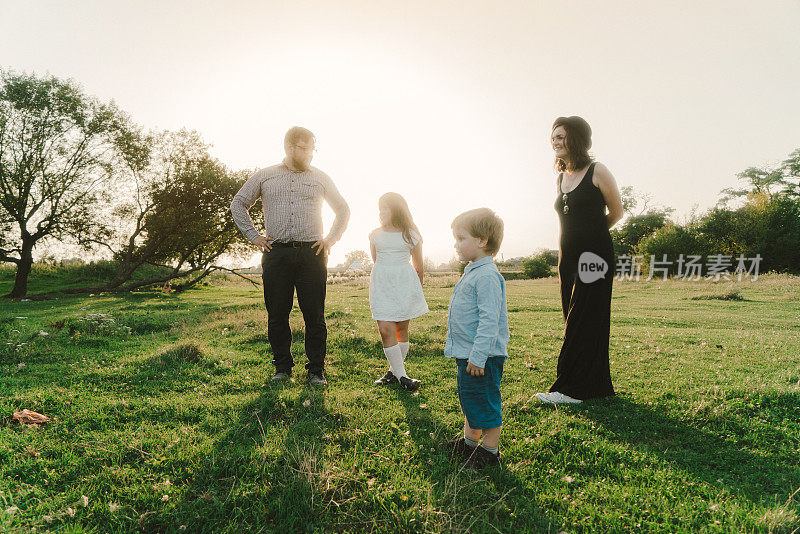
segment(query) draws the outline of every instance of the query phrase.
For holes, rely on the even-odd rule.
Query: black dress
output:
[[[557,366],[557,379],[550,389],[580,400],[615,395],[610,375],[609,359],[610,309],[615,262],[612,242],[607,225],[605,210],[606,204],[601,191],[591,182],[595,165],[593,162],[576,188],[564,195],[561,189],[562,174],[558,178],[558,197],[554,206],[559,216],[561,229],[559,263],[558,269],[563,313],[566,324],[564,338]],[[604,276],[592,281],[592,273],[596,276],[604,261],[606,265]]]

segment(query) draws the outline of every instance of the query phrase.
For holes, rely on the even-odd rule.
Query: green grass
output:
[[[25,302],[0,301],[0,530],[81,532],[408,531],[533,532],[791,532],[800,529],[800,339],[800,278],[767,274],[754,283],[617,282],[612,307],[611,358],[617,397],[559,409],[539,406],[532,396],[552,383],[563,330],[557,281],[507,281],[512,339],[503,384],[503,468],[476,473],[462,470],[434,447],[458,433],[463,421],[455,394],[454,364],[443,357],[447,306],[454,278],[429,278],[425,290],[432,312],[412,324],[408,372],[424,382],[417,394],[370,385],[387,367],[369,313],[365,281],[329,285],[327,308],[329,331],[327,369],[330,385],[322,390],[305,386],[300,310],[292,312],[296,377],[289,384],[263,387],[272,370],[265,332],[265,314],[259,290],[233,280],[182,294],[139,293]],[[13,412],[26,408],[54,418],[43,428],[21,428],[8,420]],[[108,314],[115,322],[82,319],[90,314]]]
[[[77,289],[96,286],[109,281],[115,276],[116,266],[112,261],[102,260],[86,264],[65,266],[40,263],[34,263],[29,277],[28,298],[36,299],[68,289]],[[8,263],[0,263],[0,295],[7,295],[13,287],[16,273],[16,265]],[[165,269],[161,267],[145,265],[135,271],[132,280],[142,280],[159,275],[164,273]]]

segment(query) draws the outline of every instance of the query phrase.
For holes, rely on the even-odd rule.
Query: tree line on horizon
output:
[[[191,287],[222,267],[216,264],[222,256],[245,257],[251,250],[229,215],[228,205],[251,170],[232,170],[213,157],[198,133],[186,130],[145,132],[112,102],[103,102],[84,93],[75,81],[0,70],[0,262],[16,265],[13,289],[5,296],[18,299],[27,295],[34,250],[56,242],[68,242],[92,251],[106,250],[113,262],[113,275],[69,292],[121,292],[177,280],[183,288]],[[716,207],[682,222],[672,220],[673,208],[650,205],[650,197],[636,194],[631,186],[621,188],[627,218],[611,232],[616,255],[641,255],[646,265],[651,257],[687,255],[762,255],[762,271],[797,272],[800,268],[800,148],[775,167],[749,168],[738,174],[741,187],[724,189]],[[523,274],[531,279],[551,275],[558,258],[551,250],[539,250],[522,262]],[[358,259],[371,263],[365,251],[352,251],[345,263]]]
[[[775,167],[750,167],[737,175],[741,187],[722,189],[717,205],[703,213],[693,213],[683,221],[674,220],[674,208],[652,205],[650,196],[638,194],[629,186],[621,188],[623,206],[626,216],[622,222],[610,231],[616,258],[641,256],[643,269],[649,269],[654,258],[658,263],[665,257],[673,262],[667,267],[670,275],[678,275],[679,264],[675,261],[681,256],[698,256],[704,258],[720,255],[735,258],[741,255],[747,258],[761,257],[760,271],[800,273],[800,148]],[[557,266],[558,256],[547,250],[540,250],[523,261],[523,270],[527,278],[540,278],[554,275],[553,267]]]

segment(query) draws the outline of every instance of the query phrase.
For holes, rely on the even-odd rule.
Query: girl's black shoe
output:
[[[417,390],[421,384],[420,380],[413,379],[406,377],[400,377],[399,382],[401,387],[406,390],[412,392]]]
[[[386,385],[396,383],[399,381],[392,372],[390,369],[384,376],[374,381],[374,385]]]

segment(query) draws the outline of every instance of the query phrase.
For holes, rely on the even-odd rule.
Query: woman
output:
[[[536,397],[543,402],[555,404],[565,403],[574,404],[586,399],[609,396],[614,394],[609,365],[610,306],[615,263],[612,243],[609,230],[623,215],[621,197],[613,175],[603,164],[594,162],[588,151],[591,147],[591,128],[585,120],[576,116],[558,118],[552,126],[551,141],[555,156],[555,165],[560,173],[557,181],[558,193],[555,208],[559,216],[561,229],[559,263],[558,267],[563,315],[566,323],[564,339],[557,365],[557,378],[548,393],[537,393]]]

